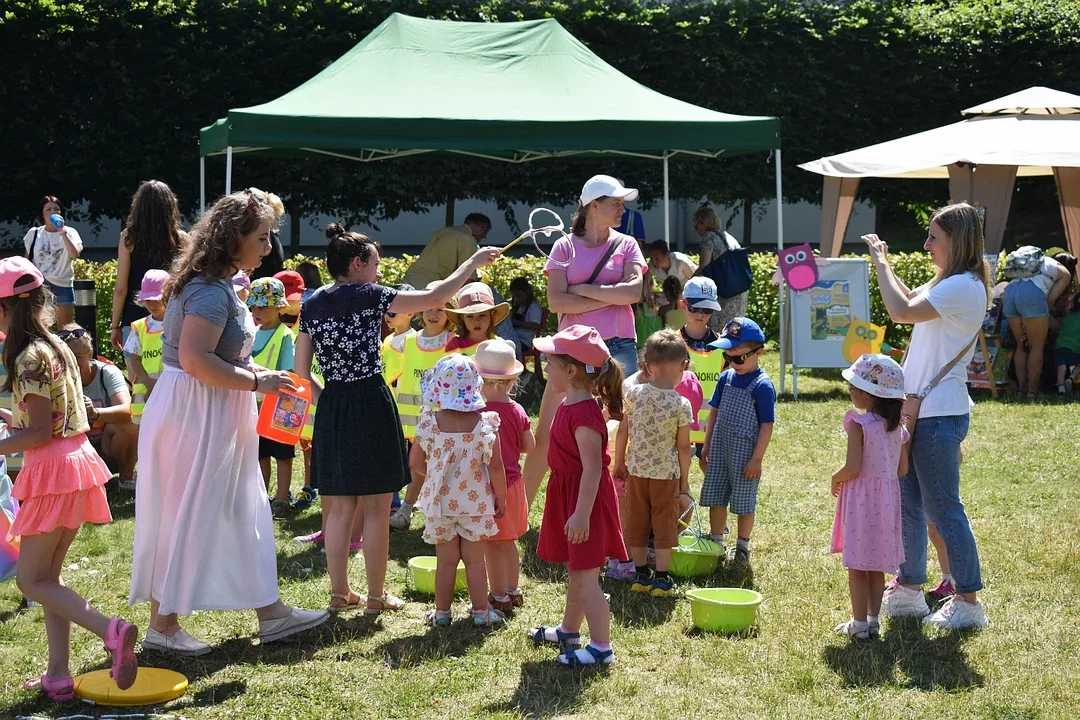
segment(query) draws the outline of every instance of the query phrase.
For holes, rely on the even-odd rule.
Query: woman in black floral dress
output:
[[[499,255],[499,249],[483,248],[447,278],[422,291],[398,291],[378,284],[379,244],[364,235],[346,231],[336,222],[328,226],[327,268],[336,281],[316,291],[303,305],[295,354],[298,375],[309,380],[313,353],[325,378],[325,389],[313,382],[313,399],[318,408],[314,430],[311,475],[321,495],[334,497],[325,522],[325,551],[332,588],[330,611],[359,608],[362,599],[349,588],[347,565],[353,520],[358,503],[362,506],[364,551],[368,589],[365,614],[401,609],[403,601],[386,593],[384,584],[388,554],[389,530],[388,519],[392,493],[408,483],[407,454],[396,406],[381,374],[380,335],[383,313],[419,312],[446,304],[477,269],[492,263]]]

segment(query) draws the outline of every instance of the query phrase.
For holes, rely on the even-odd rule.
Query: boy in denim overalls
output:
[[[749,565],[749,541],[754,522],[758,489],[764,456],[772,435],[776,394],[770,379],[759,366],[759,359],[766,337],[758,324],[747,318],[738,317],[728,323],[719,339],[710,344],[710,348],[722,350],[729,366],[719,377],[710,405],[711,409],[707,420],[704,447],[700,463],[705,476],[700,501],[701,506],[710,508],[711,539],[723,546],[726,531],[728,507],[738,516],[737,527],[738,538],[733,563],[738,571]]]

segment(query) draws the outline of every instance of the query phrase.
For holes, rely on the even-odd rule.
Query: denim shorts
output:
[[[46,280],[45,285],[52,293],[54,297],[54,304],[58,306],[75,306],[74,290],[72,286],[65,287],[54,285]]]
[[[1048,317],[1049,309],[1047,295],[1031,280],[1022,279],[1011,281],[1007,287],[1004,294],[1003,312],[1006,318],[1018,317],[1023,318],[1035,318]]]

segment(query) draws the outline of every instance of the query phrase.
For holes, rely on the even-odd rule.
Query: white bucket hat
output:
[[[628,201],[633,201],[638,198],[639,192],[636,188],[625,188],[620,181],[613,177],[606,175],[595,175],[585,183],[579,200],[583,206],[603,197],[621,198]]]
[[[903,368],[889,356],[882,354],[863,354],[850,367],[842,371],[842,375],[851,385],[877,397],[892,399],[905,399]]]

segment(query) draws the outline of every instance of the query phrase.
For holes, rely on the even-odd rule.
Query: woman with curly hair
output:
[[[256,609],[262,643],[278,640],[325,622],[329,613],[295,610],[279,601],[273,524],[259,465],[255,394],[295,388],[287,373],[256,367],[250,359],[256,329],[250,313],[234,292],[230,279],[240,270],[256,268],[270,249],[269,229],[285,211],[278,196],[253,188],[220,198],[193,229],[191,241],[174,263],[166,290],[170,298],[164,320],[163,371],[145,407],[139,441],[140,470],[151,482],[142,483],[136,496],[136,524],[130,603],[151,601],[151,622],[142,647],[187,655],[202,655],[211,647],[182,631],[177,617],[194,611]]]
[[[128,336],[132,322],[147,315],[147,310],[137,303],[137,296],[143,277],[147,271],[152,269],[167,270],[188,240],[188,235],[181,229],[178,202],[170,187],[157,179],[142,182],[133,197],[126,226],[121,234],[118,249],[117,275],[113,296],[110,342],[115,349],[121,350]]]

